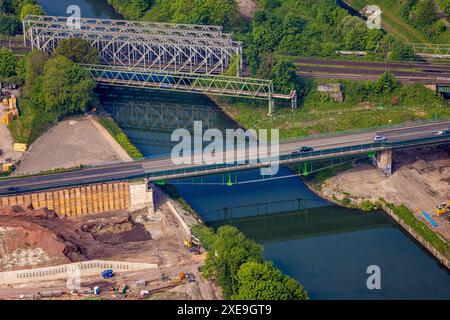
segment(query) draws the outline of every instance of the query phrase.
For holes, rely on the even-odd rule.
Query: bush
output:
[[[116,123],[113,119],[104,117],[98,117],[97,120],[114,138],[124,149],[131,158],[135,159],[139,159],[144,157],[140,151],[134,146],[122,130]]]
[[[369,200],[363,200],[360,205],[360,209],[365,212],[369,212],[375,210],[376,206],[374,203]]]
[[[88,41],[80,38],[68,38],[61,41],[55,51],[57,55],[65,56],[67,58],[76,63],[93,64],[99,64],[99,55],[98,50],[94,47],[92,47]]]
[[[18,60],[11,50],[4,48],[0,48],[0,81],[4,81],[6,79],[16,75],[16,69]]]
[[[289,276],[285,275],[270,262],[264,262],[250,261],[243,264],[239,269],[237,278],[239,285],[238,292],[231,297],[236,300],[305,300],[308,298],[308,294],[304,288],[295,280]]]
[[[1,13],[0,14],[0,34],[3,35],[8,36],[12,36],[16,34],[19,30],[19,24],[20,22],[17,16],[11,14]]]
[[[393,92],[398,86],[398,83],[394,74],[389,72],[384,72],[386,73],[383,73],[375,84],[375,92],[378,94],[389,94]]]

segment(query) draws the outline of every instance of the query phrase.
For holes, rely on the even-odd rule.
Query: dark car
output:
[[[303,153],[304,152],[310,152],[314,150],[312,147],[307,146],[303,146],[298,150]]]

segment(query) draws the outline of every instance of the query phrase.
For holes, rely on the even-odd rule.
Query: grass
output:
[[[113,119],[107,117],[101,116],[97,116],[97,120],[111,135],[118,142],[131,158],[136,159],[140,159],[145,157],[142,154],[131,142],[122,130]]]
[[[444,99],[438,97],[430,90],[420,85],[412,85],[402,86],[389,95],[374,95],[367,89],[366,84],[347,81],[342,81],[345,100],[342,104],[330,100],[326,97],[319,94],[316,89],[318,82],[314,81],[309,85],[310,89],[302,96],[300,105],[297,110],[292,111],[289,106],[283,106],[280,102],[276,102],[276,109],[272,117],[267,117],[268,107],[265,103],[223,98],[219,99],[219,104],[237,121],[247,128],[257,129],[279,129],[280,139],[299,137],[315,134],[328,133],[392,125],[421,120],[429,120],[450,118],[450,108]],[[393,96],[398,98],[398,105],[392,105]]]
[[[433,42],[425,35],[423,31],[416,28],[412,25],[406,19],[401,16],[401,11],[406,1],[371,0],[346,0],[350,5],[359,10],[368,5],[378,5],[382,11],[382,27],[389,33],[390,33],[397,38],[406,42],[427,43],[431,42],[440,43],[447,43],[450,39],[450,33],[448,30],[442,33]]]
[[[397,206],[391,203],[387,203],[386,206],[392,210],[395,215],[396,215],[406,223],[421,236],[434,247],[434,248],[447,257],[449,257],[449,246],[447,242],[441,238],[430,228],[423,222],[417,219],[415,216],[405,205]]]

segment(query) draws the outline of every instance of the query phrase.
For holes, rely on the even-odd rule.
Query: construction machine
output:
[[[436,205],[435,210],[435,214],[438,216],[442,216],[450,212],[450,200],[446,201],[448,202],[444,202],[440,204]]]

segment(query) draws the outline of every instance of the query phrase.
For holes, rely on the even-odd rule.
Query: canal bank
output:
[[[312,299],[389,299],[450,298],[450,277],[427,252],[408,236],[398,224],[381,211],[368,214],[358,210],[338,207],[320,198],[287,168],[281,168],[276,180],[251,183],[244,182],[261,179],[258,169],[230,174],[172,181],[171,185],[177,190],[178,198],[193,210],[207,225],[217,226],[225,222],[218,223],[217,218],[223,216],[220,212],[225,208],[231,209],[232,216],[226,223],[234,224],[248,237],[263,245],[265,258],[271,261],[285,273],[293,277],[305,286]],[[131,95],[124,92],[113,98],[117,106],[125,107],[122,112],[131,116],[125,118],[116,113],[116,120],[130,139],[146,157],[169,154],[172,144],[161,145],[161,141],[170,142],[170,134],[169,125],[155,126],[155,118],[159,121],[171,119],[164,110],[172,110],[169,114],[175,114],[173,107],[184,109],[190,117],[181,117],[188,128],[195,121],[202,121],[222,130],[236,127],[221,118],[222,112],[210,113],[217,107],[210,101],[196,95],[189,97],[177,97],[175,102],[168,97],[155,92],[141,97],[134,90]],[[367,267],[373,264],[379,265],[383,271],[384,287],[382,292],[369,291],[366,286]],[[307,198],[307,204],[296,211],[285,212],[290,203]],[[426,291],[416,287],[416,282],[427,286]],[[138,106],[138,112],[130,112],[131,108]],[[105,104],[111,104],[110,97],[106,97]]]
[[[256,208],[253,215],[233,223],[250,238],[254,239],[263,245],[265,257],[270,260],[283,271],[301,282],[309,292],[312,299],[450,299],[450,277],[443,269],[382,212],[376,212],[370,215],[363,214],[359,211],[333,206],[324,201],[324,207],[308,208],[289,214],[275,214],[256,217]],[[279,174],[283,179],[252,184],[238,184],[243,180],[260,178],[259,171],[251,171],[225,176],[214,176],[203,179],[192,179],[174,182],[181,195],[200,216],[205,215],[209,212],[227,207],[249,205],[263,203],[269,205],[281,201],[288,201],[298,199],[320,199],[306,187],[302,181],[296,177],[287,177],[292,174],[284,167]],[[166,120],[175,119],[163,110],[176,110],[174,104],[168,103],[164,97],[159,105],[150,102],[153,107],[140,106],[137,110],[150,111],[146,113],[134,113],[137,117],[129,117],[129,123],[119,123],[130,139],[146,157],[169,153],[171,149],[170,133]],[[191,101],[180,100],[181,119],[207,121],[207,113],[212,106],[207,102],[201,109],[191,108],[201,96],[196,95]],[[368,290],[366,284],[367,276],[367,266],[377,264],[382,271],[382,290]],[[140,99],[133,94],[133,98],[127,100],[124,105]],[[150,126],[157,118],[160,122],[159,127]],[[226,183],[229,179],[233,182],[230,186]],[[276,212],[276,204],[271,211]],[[63,10],[59,15],[65,15]],[[193,116],[187,118],[187,113]]]

